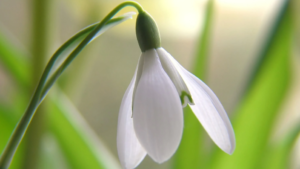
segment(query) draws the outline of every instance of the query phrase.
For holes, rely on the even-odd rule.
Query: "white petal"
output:
[[[117,146],[119,158],[122,165],[124,169],[130,169],[134,168],[143,160],[147,153],[146,152],[139,142],[137,138],[133,127],[132,110],[132,100],[133,90],[135,82],[136,76],[136,72],[132,80],[123,97],[119,113],[118,125],[117,142]]]
[[[228,117],[222,105],[217,97],[209,87],[199,79],[195,76],[182,67],[169,53],[168,56],[172,61],[175,66],[176,66],[178,71],[186,83],[190,91],[194,101],[195,105],[189,105],[207,132],[215,143],[224,151],[229,154],[232,154],[235,148],[235,139],[234,132]],[[162,47],[156,50],[162,52],[167,53]]]
[[[137,70],[135,83],[133,91],[133,99],[131,100],[134,100],[135,95],[137,86],[142,74],[143,67],[144,61],[144,57],[141,56],[138,63]],[[142,56],[144,54],[143,52]],[[133,107],[133,104],[132,105]]]
[[[134,128],[139,141],[146,150],[149,156],[156,162],[161,163],[169,159],[175,152],[181,140],[183,128],[183,115],[181,103],[174,85],[161,66],[159,59],[154,49],[152,49],[143,53],[144,61],[142,74],[135,93],[134,101],[133,114]]]
[[[157,53],[159,57],[161,63],[163,67],[163,68],[172,81],[176,88],[181,100],[183,107],[185,107],[188,103],[193,105],[194,104],[192,99],[191,96],[190,92],[187,87],[184,81],[178,72],[175,66],[172,62],[167,55],[169,53],[166,53],[160,50],[157,50]]]

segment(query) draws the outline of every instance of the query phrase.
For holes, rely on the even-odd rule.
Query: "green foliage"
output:
[[[0,48],[1,66],[4,66],[7,70],[16,80],[19,84],[21,86],[29,87],[30,83],[30,64],[27,59],[26,55],[23,54],[21,50],[18,50],[9,39],[0,32]]]
[[[1,133],[0,131],[1,136],[0,143],[0,151],[2,152],[8,141],[10,136],[13,131],[14,128],[17,123],[17,119],[11,115],[16,113],[14,112],[6,106],[2,105],[0,105],[0,125]],[[24,156],[24,145],[22,145],[17,153],[11,166],[10,169],[21,169]]]
[[[50,103],[50,128],[58,142],[62,148],[64,154],[68,160],[69,164],[73,168],[116,168],[114,169],[120,168],[113,156],[108,152],[101,142],[86,133],[92,133],[89,128],[85,126],[84,128],[79,130],[78,124],[72,122],[72,116],[70,115],[69,108],[65,108],[65,105],[57,101],[57,99],[53,99]],[[18,77],[27,75],[30,66],[29,66],[28,62],[19,61],[21,57],[26,57],[20,52],[17,56],[13,51],[9,51],[2,52],[0,56],[0,60],[5,64],[7,69],[11,76],[13,76],[17,83],[19,83],[23,89],[28,89],[26,78],[20,78]],[[17,122],[16,117],[12,114],[16,114],[11,107],[0,105],[0,124],[1,130],[0,149],[2,152],[12,133]],[[80,32],[79,32],[78,36],[74,36],[70,41],[65,44],[64,49],[70,48],[74,48],[74,44],[89,32],[90,32],[94,29],[96,24],[94,24]],[[24,167],[22,164],[24,157],[24,149],[22,145],[16,154],[16,155],[10,168],[15,169]],[[63,70],[58,70],[53,73],[54,77],[50,79],[42,93],[41,100],[45,96],[47,92],[57,78]],[[119,17],[109,21],[104,27],[105,30],[127,19],[126,17]],[[4,42],[6,49],[14,49],[13,45],[5,43]],[[56,53],[58,58],[63,50],[60,50]],[[72,112],[77,109],[71,108]],[[23,70],[24,74],[20,75]],[[22,67],[22,71],[18,70]],[[43,164],[39,164],[40,166],[44,166]]]
[[[214,4],[214,0],[209,0],[206,9],[204,25],[202,32],[200,35],[199,45],[197,49],[197,54],[195,60],[194,70],[193,71],[194,75],[195,75],[204,81],[206,80],[207,67],[208,63],[210,39],[213,20]]]
[[[75,110],[77,110],[71,106],[70,108],[71,104],[62,104],[61,99],[60,100],[52,98],[49,104],[48,110],[50,115],[49,120],[50,120],[49,124],[50,130],[58,141],[59,145],[62,149],[63,153],[65,157],[68,161],[71,168],[78,169],[87,167],[88,168],[120,168],[116,163],[114,157],[106,150],[104,145],[100,142],[96,140],[89,135],[83,133],[92,133],[88,127],[81,128],[76,122],[72,121],[74,118],[69,111],[73,111],[73,115],[77,117]],[[0,126],[1,130],[0,149],[2,152],[8,140],[18,120],[12,115],[16,113],[5,106],[0,105]],[[12,165],[9,169],[21,169],[24,156],[24,149],[22,146],[14,158]],[[95,151],[100,149],[102,151]]]
[[[205,150],[203,147],[203,139],[204,133],[200,123],[190,108],[189,107],[184,109],[184,128],[182,140],[174,158],[173,166],[175,169],[198,168],[203,168],[205,165],[207,157],[205,154]],[[213,0],[209,0],[206,9],[204,27],[202,32],[200,35],[200,39],[199,46],[195,60],[195,63],[193,72],[196,76],[205,81],[205,76],[207,65],[208,52],[210,40],[210,31],[212,26],[213,12],[213,4],[214,4]]]
[[[260,168],[265,169],[283,169],[290,168],[290,166],[289,161],[290,163],[292,149],[296,140],[300,133],[300,126],[298,123],[293,129],[277,142],[269,146],[265,154],[265,158]]]
[[[95,134],[90,130],[88,126],[83,119],[77,111],[63,94],[60,90],[59,97],[51,97],[51,103],[48,110],[49,111],[50,129],[56,138],[69,164],[72,169],[93,168],[98,169],[115,168],[113,169],[121,168],[114,158],[108,151],[104,145],[100,142]]]
[[[282,12],[278,18],[280,20],[278,25],[274,28],[275,32],[269,41],[267,41],[268,45],[264,45],[268,48],[262,50],[265,51],[265,55],[262,55],[263,61],[257,69],[254,79],[244,99],[236,112],[236,116],[232,121],[235,131],[237,144],[236,149],[232,156],[228,156],[222,152],[217,151],[215,157],[211,163],[212,168],[219,169],[237,169],[241,168],[246,169],[251,169],[258,168],[264,156],[264,152],[266,151],[271,130],[276,116],[280,107],[289,85],[290,79],[290,61],[292,37],[292,28],[290,8],[284,5]]]
[[[273,125],[276,116],[289,86],[291,72],[290,71],[290,61],[292,41],[292,26],[291,11],[288,0],[283,5],[276,18],[269,35],[263,48],[248,84],[243,101],[239,105],[232,121],[236,136],[236,140],[237,144],[235,152],[230,156],[220,150],[216,150],[211,157],[199,144],[203,144],[203,138],[197,121],[190,110],[185,112],[185,127],[182,141],[175,158],[174,168],[202,168],[225,169],[234,169],[279,168],[283,169],[287,167],[287,162],[295,136],[280,145],[270,146],[268,141]],[[210,1],[207,10],[204,28],[200,41],[199,51],[196,60],[195,69],[194,73],[201,78],[205,78],[205,74],[208,55],[210,34],[212,18],[212,1]],[[206,160],[209,160],[209,164],[206,164]],[[194,127],[192,130],[190,125]]]

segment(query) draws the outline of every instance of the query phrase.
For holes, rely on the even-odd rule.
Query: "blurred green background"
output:
[[[160,30],[163,47],[186,68],[205,81],[217,95],[223,104],[232,122],[236,136],[236,151],[230,156],[221,151],[214,145],[190,110],[185,107],[185,125],[182,142],[175,155],[168,161],[162,164],[156,164],[148,157],[136,168],[141,169],[263,169],[300,169],[300,145],[299,137],[300,125],[300,56],[299,44],[300,2],[296,0],[184,0],[137,0],[151,14],[156,21]],[[131,19],[111,29],[85,48],[61,77],[41,105],[11,165],[10,169],[121,169],[117,156],[116,141],[118,111],[124,93],[134,73],[140,53],[135,34],[135,16]],[[117,5],[124,1],[82,0],[0,0],[0,151],[4,148],[14,128],[27,106],[36,85],[49,58],[57,48],[82,28],[99,21]],[[128,6],[120,14],[136,10]]]

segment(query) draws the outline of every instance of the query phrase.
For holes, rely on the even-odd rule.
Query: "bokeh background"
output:
[[[223,104],[232,122],[236,135],[236,151],[230,156],[221,151],[214,145],[190,110],[185,107],[185,127],[182,141],[176,154],[168,161],[162,164],[157,164],[148,157],[136,168],[141,169],[201,169],[275,169],[300,169],[300,145],[299,137],[300,123],[300,78],[299,21],[300,2],[295,0],[152,0],[137,0],[150,13],[157,22],[161,35],[163,47],[186,68],[205,81],[213,90]],[[135,16],[130,20],[126,21],[106,32],[86,47],[59,79],[38,110],[10,168],[15,169],[77,169],[90,168],[121,169],[117,156],[116,141],[118,110],[124,93],[134,73],[138,59],[141,54],[135,35]],[[116,6],[123,1],[119,0],[0,0],[0,150],[3,150],[14,128],[27,106],[38,81],[47,62],[55,50],[82,28],[99,21]],[[118,14],[137,10],[128,6]]]

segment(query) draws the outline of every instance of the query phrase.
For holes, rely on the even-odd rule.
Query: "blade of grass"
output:
[[[112,163],[111,165],[107,163],[112,161],[113,157],[108,154],[110,153],[106,153],[106,157],[105,155],[99,156],[103,152],[95,152],[97,151],[91,153],[90,151],[94,151],[95,150],[90,148],[89,150],[86,150],[88,154],[84,159],[75,159],[80,161],[81,160],[81,164],[85,164],[82,166],[89,166],[89,162],[92,160],[86,161],[88,162],[82,161],[83,160],[87,158],[92,159],[96,158],[98,161],[98,165],[101,166],[101,164],[104,168],[108,168],[105,166],[113,166],[116,164]],[[130,18],[134,14],[132,13],[128,13],[128,14],[109,20],[102,30],[96,34],[96,36],[92,38],[89,42],[93,40],[102,33],[112,27]],[[74,36],[73,39],[72,39],[65,44],[64,45],[64,49],[74,48],[73,43],[77,42],[77,40],[79,40],[93,30],[98,24],[95,24],[88,27],[79,33],[78,36]],[[45,96],[47,92],[53,84],[59,75],[63,71],[60,66],[58,70],[54,71],[53,76],[51,76],[55,78],[49,78],[49,80],[45,86],[41,96],[40,97],[41,101]],[[59,50],[56,54],[58,58],[62,53],[63,55],[63,51]],[[9,71],[14,72],[15,67],[8,67]],[[98,147],[103,147],[100,142],[92,144],[94,145],[98,145]],[[105,147],[101,149],[96,149],[99,151],[105,151]],[[79,142],[79,145],[77,142],[77,148],[79,148],[81,142]],[[88,155],[98,155],[98,156],[97,157],[89,156]],[[18,82],[18,80],[22,82],[23,82],[22,79],[16,79]],[[84,149],[86,145],[82,144],[83,149]],[[6,56],[5,54],[5,57],[15,57],[13,56]],[[71,128],[75,126],[75,125],[68,127]],[[0,61],[2,58],[4,61],[3,57],[0,57]],[[73,132],[78,132],[78,129]],[[67,67],[65,66],[62,68],[64,69]],[[81,138],[82,135],[77,136]],[[118,167],[112,167],[114,168],[120,168]],[[100,160],[103,158],[105,160]],[[81,140],[79,139],[77,138],[77,140]],[[11,74],[14,75],[13,73]]]
[[[205,149],[203,149],[203,130],[198,120],[190,108],[185,108],[184,119],[185,128],[184,126],[183,136],[179,147],[173,159],[173,168],[178,169],[194,168],[192,169],[200,168],[204,168],[206,162]],[[205,76],[207,68],[207,61],[209,45],[210,31],[212,26],[213,12],[213,8],[214,2],[213,0],[209,0],[206,9],[204,27],[202,32],[200,36],[199,45],[197,53],[195,60],[195,64],[193,69],[193,73],[198,77],[205,81]]]
[[[44,68],[47,62],[47,54],[49,49],[51,30],[50,26],[51,24],[51,16],[53,16],[54,10],[54,1],[50,0],[31,0],[30,3],[32,9],[31,12],[31,16],[32,20],[31,25],[31,53],[32,57],[31,61],[32,65],[31,76],[30,81],[31,79],[30,93],[35,92],[36,84],[38,84]],[[45,131],[46,123],[46,115],[44,110],[46,105],[42,103],[36,111],[35,116],[30,118],[30,125],[27,129],[26,139],[28,140],[26,148],[25,161],[23,168],[26,169],[38,169],[37,165],[40,158],[40,153],[39,149],[42,136]],[[13,133],[17,133],[19,126],[22,126],[22,121],[27,121],[22,118],[21,119]],[[13,134],[11,138],[15,138],[16,134]],[[28,111],[24,114],[29,114]],[[30,109],[31,105],[27,107]]]
[[[0,106],[0,126],[1,130],[0,135],[1,135],[0,144],[0,148],[1,152],[3,150],[10,135],[13,130],[14,126],[17,122],[17,119],[11,118],[13,117],[9,114],[12,114],[11,110],[5,106],[1,105]]]
[[[284,16],[288,4],[290,0],[286,0],[282,5],[282,6],[278,14],[277,19],[276,17],[272,27],[266,38],[266,42],[264,43],[255,65],[251,74],[249,80],[245,89],[245,92],[247,92],[251,86],[257,75],[261,70],[263,66],[262,64],[264,63],[268,55],[268,53],[271,47],[273,41],[276,36],[278,29],[279,28]]]
[[[278,143],[269,147],[267,153],[265,153],[265,157],[267,157],[263,159],[263,163],[261,168],[264,169],[285,169],[290,168],[289,165],[291,153],[293,149],[292,149],[300,133],[300,125],[298,124],[293,130],[288,133],[286,137],[285,137]]]
[[[119,164],[115,158],[111,155],[107,149],[88,125],[80,114],[68,99],[62,92],[58,90],[55,97],[51,97],[51,105],[49,108],[49,112],[51,124],[51,130],[56,137],[72,169],[92,168],[95,169],[117,169],[121,168]]]
[[[236,149],[232,156],[230,156],[217,150],[211,164],[211,168],[216,169],[254,169],[258,168],[267,146],[268,138],[270,134],[271,128],[279,108],[288,88],[290,80],[290,60],[292,36],[292,25],[290,11],[288,4],[288,1],[285,1],[280,12],[279,17],[277,17],[279,24],[275,24],[275,30],[273,36],[268,39],[266,43],[271,43],[264,46],[268,49],[263,49],[264,57],[263,61],[257,69],[255,76],[250,88],[241,104],[237,110],[236,116],[233,120],[233,126],[235,131],[237,144]]]
[[[65,45],[72,42],[74,37],[83,32],[81,31],[68,41],[60,48],[58,50],[52,57],[48,63],[41,78],[30,102],[28,107],[25,112],[15,129],[8,143],[1,156],[0,161],[0,167],[4,169],[9,167],[12,159],[25,133],[28,128],[33,117],[38,107],[41,103],[43,99],[47,92],[43,93],[50,73],[57,59],[60,55],[67,47]],[[131,6],[135,7],[138,11],[142,12],[143,10],[141,6],[137,3],[132,1],[129,1],[122,3],[112,10],[84,39],[71,53],[66,59],[60,67],[56,71],[59,73],[53,75],[57,76],[54,81],[68,66],[76,57],[83,49],[89,43],[98,36],[99,32],[101,32],[101,29],[106,27],[113,16],[123,8],[127,6]],[[124,16],[124,17],[126,21],[126,16]]]
[[[197,52],[195,60],[195,64],[193,70],[193,72],[196,76],[204,81],[206,80],[206,74],[208,62],[210,38],[211,34],[213,20],[214,4],[214,0],[209,0],[207,3],[205,16],[204,25],[200,38],[199,43],[199,45],[197,49]]]
[[[2,66],[4,66],[15,79],[18,82],[19,86],[24,86],[28,88],[30,84],[30,62],[29,64],[28,58],[24,53],[13,45],[5,35],[0,32],[0,62]]]
[[[71,168],[68,164],[66,159],[58,142],[56,138],[52,133],[48,132],[43,134],[41,146],[40,151],[41,156],[39,161],[38,162],[38,168],[41,169],[71,169]]]
[[[10,114],[14,114],[11,109],[10,109],[6,106],[0,105],[0,137],[0,151],[3,151],[10,136],[14,128],[14,127],[17,123],[17,119],[13,116]],[[19,151],[17,151],[15,159],[14,159],[10,168],[11,169],[22,169],[22,167],[24,159],[24,145],[21,145]]]

